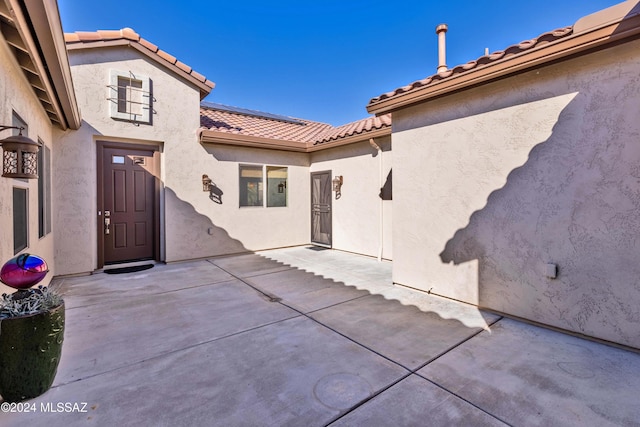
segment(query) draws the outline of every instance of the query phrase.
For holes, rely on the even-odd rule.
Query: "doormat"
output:
[[[307,249],[315,251],[320,251],[329,250],[330,248],[319,246],[309,246],[311,247],[307,247]]]
[[[124,267],[120,268],[110,269],[104,270],[104,273],[111,274],[119,274],[135,272],[146,270],[151,268],[155,265],[153,264],[144,264],[144,265]]]

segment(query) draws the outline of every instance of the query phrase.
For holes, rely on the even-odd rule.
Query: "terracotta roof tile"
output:
[[[430,76],[394,90],[383,94],[370,100],[369,105],[433,84],[438,82],[491,64],[497,61],[509,58],[531,49],[537,47],[550,43],[567,36],[571,35],[573,31],[573,27],[569,26],[545,33],[536,38],[530,40],[526,40],[508,47],[504,50],[491,53],[469,62]]]
[[[158,46],[152,43],[145,39],[140,39],[139,42],[140,44],[149,50],[153,52],[157,52],[159,50]]]
[[[199,73],[194,70],[192,70],[190,74],[197,79],[203,82],[206,82],[207,80],[205,76]]]
[[[139,41],[141,38],[133,29],[129,28],[124,28],[120,30],[122,37],[135,41]]]
[[[130,28],[125,28],[118,30],[99,30],[95,32],[85,32],[65,33],[65,41],[69,47],[80,44],[84,47],[89,48],[93,46],[91,43],[124,40],[126,40],[137,43],[157,59],[175,66],[180,73],[183,73],[193,78],[200,83],[204,84],[209,90],[215,86],[213,82],[209,80],[203,75],[194,71],[191,67],[179,61],[173,55],[161,50],[154,44],[140,37],[140,35]]]
[[[192,68],[185,64],[180,61],[176,61],[175,65],[182,70],[188,74],[192,72],[193,71]]]
[[[80,42],[80,35],[77,33],[65,33],[64,36],[65,42],[68,43],[73,43]]]
[[[392,123],[391,118],[391,114],[387,114],[377,117],[369,117],[355,122],[332,128],[316,136],[315,144],[319,144],[347,137],[361,134],[375,130],[382,129],[386,127],[390,128]]]
[[[201,104],[201,127],[205,129],[218,132],[296,142],[303,144],[319,144],[392,126],[390,113],[379,117],[371,117],[337,127],[324,123],[261,112],[205,102]]]
[[[93,41],[102,39],[102,37],[100,33],[96,32],[77,32],[78,39],[81,41]]]
[[[159,56],[174,65],[177,60],[177,58],[171,55],[164,51],[159,49],[156,53]]]

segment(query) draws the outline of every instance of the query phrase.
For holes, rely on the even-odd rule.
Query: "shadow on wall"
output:
[[[202,144],[204,151],[220,162],[233,162],[263,164],[286,164],[290,166],[309,166],[309,161],[307,153],[288,152],[246,147],[238,147],[209,144]]]
[[[511,172],[504,187],[491,193],[484,208],[472,214],[468,225],[454,234],[440,255],[442,262],[459,264],[478,259],[479,305],[598,337],[639,347],[640,262],[640,147],[637,143],[637,129],[629,129],[636,121],[628,111],[638,111],[636,98],[610,92],[605,99],[597,94],[578,94],[562,111],[549,138],[532,149],[525,164]],[[556,279],[545,277],[546,263],[557,264],[559,273]],[[615,87],[620,92],[628,89]],[[605,108],[608,102],[613,108]]]
[[[218,204],[222,204],[222,195],[224,194],[222,190],[214,183],[212,183],[209,187],[209,197],[214,203]]]
[[[165,188],[166,235],[167,249],[166,257],[168,262],[214,256],[249,252],[240,241],[229,236],[226,230],[213,224],[210,218],[197,212],[191,204],[180,199],[171,188]]]
[[[379,154],[378,150],[371,146],[367,139],[363,141],[346,145],[347,146],[340,146],[318,151],[312,152],[311,157],[313,163],[336,160],[341,160],[348,158],[362,156],[370,156],[373,158],[377,158]],[[375,141],[381,148],[383,152],[387,152],[391,151],[391,141],[390,137],[386,136],[384,137],[376,138]]]
[[[380,191],[379,197],[383,200],[388,201],[392,200],[392,169],[391,169],[388,174],[384,184]]]

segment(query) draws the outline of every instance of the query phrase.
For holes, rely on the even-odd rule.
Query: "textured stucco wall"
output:
[[[97,268],[97,238],[96,140],[152,144],[161,146],[161,177],[163,185],[161,212],[162,229],[161,234],[162,258],[167,262],[310,243],[310,192],[309,177],[311,156],[318,162],[315,170],[333,169],[335,174],[344,174],[346,181],[342,198],[334,204],[334,248],[377,256],[379,237],[379,170],[377,153],[367,142],[312,155],[198,143],[196,131],[199,126],[199,94],[197,89],[185,83],[134,50],[123,47],[70,51],[70,60],[76,92],[83,119],[82,127],[78,131],[56,132],[54,185],[59,188],[54,221],[59,232],[55,245],[60,274],[72,274],[92,271]],[[137,125],[112,119],[109,113],[108,89],[110,68],[149,76],[153,86],[154,112],[152,125]],[[288,205],[284,207],[239,207],[239,164],[278,166],[288,167]],[[384,258],[391,258],[391,201],[384,201]],[[206,173],[223,193],[221,204],[216,203],[202,190],[201,177]],[[391,169],[390,138],[382,139],[385,181]]]
[[[190,165],[172,173],[172,192],[167,192],[167,206],[173,198],[177,198],[174,210],[167,210],[167,228],[179,227],[178,231],[167,234],[167,260],[176,260],[303,244],[308,243],[309,217],[308,158],[306,154],[208,144],[204,145],[194,144],[172,154],[175,165]],[[286,207],[239,207],[239,164],[250,165],[286,166],[288,174],[287,184],[288,202]],[[222,192],[222,205],[210,200],[209,193],[202,192],[202,174],[208,175]],[[196,220],[185,221],[190,216]]]
[[[12,112],[15,111],[28,125],[28,137],[35,141],[40,140],[52,149],[52,135],[51,124],[44,110],[29,85],[23,73],[8,49],[5,39],[0,34],[0,124],[7,125],[12,125]],[[28,193],[28,247],[20,252],[35,254],[44,258],[47,262],[51,273],[47,275],[42,284],[46,285],[57,271],[53,253],[53,242],[55,230],[43,238],[39,238],[38,215],[38,180],[24,180],[5,178],[0,178],[0,266],[14,256],[13,245],[13,187],[26,188]],[[12,289],[0,284],[0,294],[12,292]],[[12,134],[12,130],[6,130],[0,133],[0,138],[6,138]],[[55,199],[55,191],[52,198]]]
[[[161,177],[168,191],[176,184],[173,177],[190,168],[190,163],[176,164],[170,159],[184,147],[198,146],[196,132],[199,126],[199,90],[131,48],[119,47],[90,50],[78,50],[69,52],[72,75],[83,122],[79,131],[56,132],[56,147],[54,185],[60,189],[54,222],[59,232],[56,238],[56,258],[60,267],[59,274],[73,274],[93,271],[97,266],[97,230],[96,145],[97,140],[158,145],[163,151]],[[148,76],[152,82],[152,92],[154,100],[152,125],[130,123],[111,119],[109,112],[109,69],[130,71]],[[179,227],[167,227],[161,231],[163,241],[174,239],[173,233],[180,231]],[[172,199],[164,205],[165,212],[171,212],[174,206]]]
[[[395,282],[591,336],[640,348],[640,121],[638,115],[640,104],[640,42],[634,42],[540,69],[394,113],[394,162],[402,167],[394,171],[394,278]],[[556,279],[545,278],[546,263],[557,263],[560,272]]]
[[[198,142],[197,133],[200,123],[198,90],[135,51],[127,48],[109,48],[96,50],[70,51],[73,78],[84,123],[79,131],[58,132],[57,174],[55,184],[62,188],[56,220],[61,231],[56,246],[56,252],[62,266],[60,274],[88,272],[97,268],[97,237],[96,144],[97,140],[150,144],[161,146],[161,176],[163,187],[161,214],[162,229],[161,234],[162,259],[168,262],[284,246],[308,243],[309,216],[308,155],[261,150],[203,145]],[[110,68],[149,76],[152,82],[154,102],[153,125],[136,125],[112,119],[109,114],[108,89]],[[240,163],[282,166],[288,166],[289,206],[280,208],[239,208],[239,167]],[[222,204],[215,204],[202,189],[202,174],[207,174],[223,192]]]
[[[380,200],[380,189],[391,179],[392,163],[391,137],[383,137],[375,141],[383,150],[382,155],[366,141],[332,149],[311,153],[311,172],[331,170],[333,177],[342,175],[344,180],[341,197],[335,200],[335,193],[332,193],[332,227],[333,248],[378,257],[380,242],[380,207],[382,203],[382,258],[392,259],[391,225],[392,219],[391,200]],[[380,181],[380,154],[382,158],[382,185]]]

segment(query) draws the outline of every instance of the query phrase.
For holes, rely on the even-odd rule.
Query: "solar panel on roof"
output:
[[[296,119],[286,116],[274,114],[253,110],[231,106],[215,103],[203,101],[201,103],[202,107],[215,110],[228,112],[250,116],[255,117],[268,119],[280,121],[293,124],[306,125],[306,123]]]

